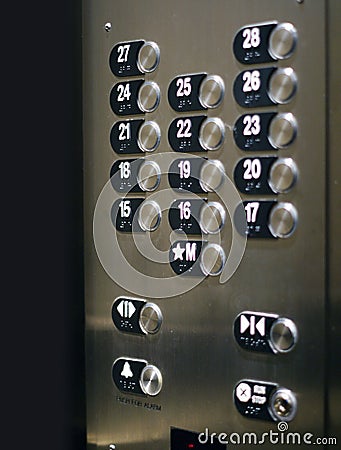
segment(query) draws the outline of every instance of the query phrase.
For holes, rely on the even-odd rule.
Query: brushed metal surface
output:
[[[170,426],[201,432],[207,427],[213,432],[266,432],[277,429],[275,424],[243,418],[233,405],[233,389],[240,379],[257,379],[276,383],[293,391],[297,399],[297,414],[289,426],[290,431],[310,432],[317,436],[325,435],[325,364],[326,234],[326,137],[325,2],[318,0],[296,1],[250,0],[136,1],[83,0],[84,70],[84,91],[85,261],[88,448],[107,449],[111,443],[119,450],[169,450]],[[225,85],[224,99],[218,107],[205,112],[208,117],[220,117],[225,125],[225,141],[213,156],[223,163],[227,174],[232,180],[235,164],[245,155],[234,143],[232,131],[236,119],[246,111],[234,102],[232,88],[235,77],[246,68],[235,59],[232,48],[233,37],[242,26],[273,21],[293,23],[298,33],[296,49],[289,59],[275,63],[279,67],[293,67],[298,79],[297,92],[291,103],[258,110],[294,113],[298,123],[297,138],[288,148],[277,150],[278,157],[291,157],[300,169],[296,186],[288,193],[264,197],[292,203],[298,209],[299,221],[295,233],[288,239],[266,240],[249,240],[244,257],[237,271],[227,283],[219,284],[219,277],[208,277],[191,291],[172,298],[144,299],[158,304],[163,316],[163,324],[158,334],[141,336],[120,333],[113,325],[110,311],[114,298],[132,295],[111,280],[100,264],[94,247],[92,231],[93,215],[97,199],[110,175],[110,167],[118,157],[110,147],[109,133],[113,123],[120,119],[111,111],[109,99],[110,90],[117,80],[109,68],[110,49],[119,42],[141,39],[157,43],[160,49],[160,62],[156,70],[143,76],[145,80],[159,84],[161,94],[158,109],[146,115],[146,120],[154,120],[161,128],[161,142],[155,153],[171,152],[166,136],[169,124],[178,116],[167,103],[167,90],[170,83],[178,74],[204,73],[220,75]],[[236,315],[245,310],[273,313],[293,319],[297,327],[300,339],[292,352],[280,355],[251,353],[240,349],[234,340],[233,325]],[[162,372],[162,390],[157,396],[144,398],[119,393],[111,378],[111,368],[114,360],[123,356],[145,360]],[[119,244],[135,267],[152,272],[155,277],[173,276],[171,269],[165,264],[149,263],[136,249],[130,234],[119,234]],[[153,234],[153,240],[164,249],[169,248],[170,229],[164,216],[161,225]],[[223,227],[221,244],[228,254],[230,240],[229,227]],[[162,177],[159,189],[169,188],[167,177]],[[220,201],[214,192],[207,193],[209,201]],[[113,25],[108,32],[104,27],[109,21]]]

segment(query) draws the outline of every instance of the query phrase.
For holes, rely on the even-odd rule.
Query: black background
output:
[[[82,238],[81,55],[81,2],[77,0],[59,0],[54,2],[7,2],[2,5],[1,19],[1,123],[1,220],[2,227],[1,252],[2,266],[1,313],[1,394],[2,424],[1,448],[77,450],[85,449],[85,423],[84,334]]]

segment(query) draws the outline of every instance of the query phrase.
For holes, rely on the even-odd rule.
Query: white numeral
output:
[[[246,205],[245,204],[246,217],[246,221],[249,223],[255,223],[257,218],[257,214],[259,207],[260,203],[258,202],[251,202]]]
[[[243,132],[243,135],[246,136],[257,135],[260,133],[261,129],[260,120],[260,116],[258,115],[246,115],[243,120],[243,124],[245,125]]]
[[[118,99],[116,100],[121,102],[126,100],[129,101],[131,94],[130,89],[130,85],[129,83],[125,84],[126,85],[121,84],[117,86],[117,92],[119,93],[117,98]]]
[[[128,58],[129,51],[130,49],[130,45],[128,44],[124,45],[120,45],[117,50],[118,54],[117,61],[118,63],[122,63],[127,62]]]
[[[190,177],[191,169],[190,161],[186,160],[181,160],[178,165],[178,166],[180,170],[180,178],[188,178]]]
[[[125,161],[126,162],[122,162],[119,164],[120,172],[121,179],[127,179],[129,178],[131,173],[130,164],[129,162]]]
[[[259,46],[261,42],[260,35],[260,30],[257,26],[253,28],[248,28],[244,30],[242,36],[245,38],[243,42],[243,48],[248,49],[252,47],[255,48]]]
[[[131,212],[131,208],[130,203],[131,203],[130,201],[126,201],[122,200],[119,205],[119,206],[121,210],[121,218],[127,218],[130,216]]]
[[[120,123],[118,128],[120,132],[118,138],[120,140],[129,140],[131,136],[130,129],[130,123]]]
[[[243,77],[244,84],[243,87],[243,92],[258,91],[261,85],[260,72],[257,70],[251,71],[253,72],[248,71],[244,72]]]
[[[176,83],[176,85],[178,88],[177,93],[177,97],[189,96],[190,95],[192,90],[191,81],[191,77],[187,77],[183,78],[179,78]]]
[[[180,119],[177,121],[177,125],[176,125],[178,129],[177,134],[177,138],[190,138],[192,135],[192,133],[190,132],[192,124],[190,119],[186,119],[184,120]]]
[[[190,218],[191,214],[191,203],[188,201],[184,202],[180,202],[178,206],[178,207],[180,210],[180,219],[183,220],[183,219],[187,220]]]
[[[254,179],[258,179],[261,175],[262,170],[262,166],[260,160],[258,159],[246,159],[243,164],[243,167],[246,169],[244,173],[243,177],[245,180]]]

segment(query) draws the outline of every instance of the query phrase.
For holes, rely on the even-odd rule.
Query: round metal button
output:
[[[211,243],[206,245],[203,249],[200,262],[200,266],[202,271],[206,276],[208,275],[215,276],[219,275],[222,271],[226,260],[225,252],[220,245]]]
[[[217,107],[221,103],[224,96],[225,87],[224,86],[224,82],[220,76],[214,75],[209,75],[203,80],[200,86],[199,97],[200,102],[204,108],[213,108]]]
[[[159,205],[155,201],[151,200],[145,200],[141,205],[139,209],[138,220],[139,225],[143,231],[153,231],[157,229],[160,224],[161,220],[161,210]]]
[[[203,232],[207,234],[215,234],[219,232],[222,228],[224,226],[226,215],[225,211],[223,207],[220,203],[216,202],[208,202],[207,204],[205,203],[201,209],[200,214],[200,225]]]
[[[138,144],[142,151],[146,152],[150,152],[154,151],[158,147],[160,142],[161,132],[159,127],[157,123],[152,121],[148,121],[143,123],[139,129],[138,136]]]
[[[296,165],[294,161],[290,158],[280,158],[272,164],[269,175],[269,184],[272,190],[277,193],[284,193],[289,191],[294,185],[297,179],[298,170]]]
[[[141,111],[146,112],[151,112],[155,110],[158,106],[160,101],[160,88],[155,82],[151,81],[147,81],[142,84],[139,90],[138,95],[138,106]]]
[[[205,119],[200,128],[199,137],[199,141],[201,146],[206,150],[217,150],[222,144],[224,139],[225,129],[224,124],[221,119],[217,118],[209,118]]]
[[[278,421],[289,421],[293,419],[296,414],[297,410],[297,401],[295,396],[292,391],[284,388],[278,388],[271,397],[270,402],[270,411],[274,419]]]
[[[297,31],[295,27],[290,23],[279,23],[273,30],[270,35],[269,42],[269,52],[273,58],[278,59],[285,59],[291,56],[295,49],[297,41]]]
[[[296,227],[298,215],[296,209],[291,203],[281,202],[275,206],[271,209],[269,220],[269,227],[272,234],[276,237],[285,238],[290,236],[294,231]]]
[[[272,325],[270,331],[270,335],[271,343],[273,347],[276,352],[285,353],[290,352],[294,347],[297,341],[298,337],[297,329],[295,323],[289,319],[285,318],[278,318]]]
[[[144,367],[141,373],[140,380],[140,385],[143,392],[147,395],[151,396],[155,396],[161,391],[162,385],[162,376],[160,370],[156,367],[152,365],[148,365]]]
[[[223,164],[218,160],[207,160],[202,166],[200,172],[200,178],[199,182],[202,188],[206,192],[212,192],[216,191],[221,185],[224,179],[225,170]]]
[[[138,172],[137,177],[138,184],[140,188],[144,191],[153,191],[159,186],[161,177],[161,171],[159,165],[153,161],[144,161],[141,165]]]
[[[140,71],[146,73],[153,72],[157,67],[159,63],[160,57],[160,52],[159,48],[157,44],[153,42],[145,42],[142,46],[139,51],[137,62],[138,67]]]
[[[286,104],[292,99],[296,92],[297,86],[297,78],[295,73],[292,68],[279,68],[273,72],[269,81],[268,92],[269,96],[273,102],[280,104]]]
[[[146,303],[142,308],[140,313],[139,322],[141,328],[145,333],[150,334],[154,334],[158,332],[161,326],[163,318],[162,319],[162,314],[160,308],[156,304],[152,303]]]
[[[297,132],[297,123],[295,118],[292,113],[280,113],[275,116],[272,120],[270,124],[269,130],[269,134],[268,138],[272,146],[276,148],[284,148],[291,144],[294,140],[296,136]]]

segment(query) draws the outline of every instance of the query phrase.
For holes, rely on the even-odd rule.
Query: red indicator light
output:
[[[190,444],[188,444],[188,448],[191,449],[195,448],[194,447],[194,444],[192,443]]]

